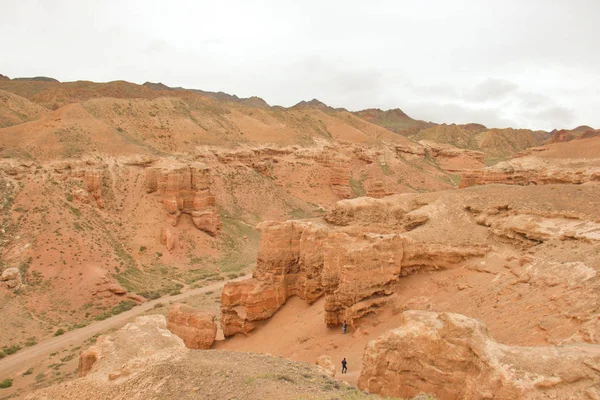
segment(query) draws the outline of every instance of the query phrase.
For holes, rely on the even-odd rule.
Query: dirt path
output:
[[[195,289],[173,296],[158,299],[144,303],[130,310],[101,321],[94,322],[87,326],[79,329],[68,332],[60,336],[46,339],[33,346],[24,349],[12,355],[6,357],[0,360],[0,377],[9,377],[33,364],[48,358],[50,354],[57,352],[71,345],[76,346],[82,345],[88,338],[114,328],[119,328],[124,325],[131,319],[153,308],[157,303],[174,302],[193,296],[217,290],[223,287],[226,281],[222,281],[204,287]],[[245,279],[251,276],[247,275],[233,280],[234,281]]]

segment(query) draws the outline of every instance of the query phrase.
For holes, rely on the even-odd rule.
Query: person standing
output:
[[[341,372],[342,374],[347,373],[347,363],[346,358],[343,358],[342,363],[341,361],[342,367],[342,372]]]
[[[347,330],[347,325],[345,320],[342,325],[342,334],[345,334]]]

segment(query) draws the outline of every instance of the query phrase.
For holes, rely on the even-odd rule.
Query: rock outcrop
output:
[[[600,345],[577,345],[529,347],[507,346],[494,341],[483,323],[459,314],[418,311],[404,311],[401,326],[384,334],[366,346],[363,357],[363,368],[358,383],[359,388],[387,396],[410,397],[426,391],[441,400],[466,399],[600,399]]]
[[[422,243],[393,232],[393,228],[381,233],[366,233],[362,227],[348,227],[327,225],[321,221],[307,221],[267,222],[258,226],[262,233],[256,268],[251,279],[227,283],[222,291],[221,310],[221,322],[225,336],[248,332],[254,329],[256,321],[268,319],[292,296],[297,296],[311,303],[325,294],[325,324],[332,326],[338,325],[345,321],[349,323],[375,311],[393,298],[392,286],[400,277],[421,269],[432,269],[447,268],[463,263],[468,259],[485,255],[490,248],[483,246],[453,246],[431,243]],[[386,201],[362,198],[341,203],[377,202],[380,211],[385,214],[389,209],[383,205]],[[399,223],[397,230],[401,230],[409,221],[414,222],[411,213],[406,213],[408,221]]]
[[[163,160],[146,171],[146,186],[148,194],[157,191],[166,212],[168,224],[176,227],[180,216],[183,212],[191,215],[194,224],[197,228],[214,236],[220,231],[221,225],[215,203],[215,198],[210,189],[210,177],[208,167],[201,163],[186,164],[173,160]],[[163,228],[161,235],[161,242],[166,245],[169,250],[175,246],[174,234],[167,228]]]
[[[4,286],[9,289],[13,289],[14,290],[19,288],[22,284],[21,275],[19,269],[12,267],[13,268],[8,268],[4,270],[0,276],[0,285]]]
[[[386,191],[384,182],[380,180],[379,180],[372,182],[369,186],[366,195],[368,197],[377,198],[379,199],[391,194],[393,194]]]
[[[212,345],[215,339],[217,331],[217,326],[215,322],[215,315],[211,313],[196,310],[186,305],[176,303],[171,306],[168,313],[167,329],[181,338],[184,342],[187,348],[194,349],[209,349]]]
[[[469,150],[460,148],[447,144],[442,144],[431,141],[421,140],[418,145],[396,145],[395,150],[397,155],[403,158],[411,159],[420,158],[425,158],[437,162],[443,169],[452,169],[457,167],[453,164],[462,164],[468,166],[467,168],[471,168],[479,166],[483,167],[485,155],[482,151]]]
[[[83,176],[84,186],[90,196],[94,199],[96,203],[99,208],[104,208],[104,200],[102,196],[102,188],[103,170],[86,170]]]
[[[321,368],[326,375],[332,378],[334,378],[336,374],[336,369],[334,364],[332,361],[331,357],[330,357],[326,355],[321,355],[316,359],[315,364]]]
[[[330,185],[333,192],[340,198],[350,198],[352,193],[350,185],[350,160],[349,158],[337,153],[332,153],[328,152],[323,155],[321,159],[322,163],[330,170]]]
[[[462,178],[460,184],[460,188],[478,185],[497,184],[528,185],[557,184],[580,184],[593,181],[600,182],[600,167],[589,165],[583,165],[575,163],[562,163],[558,161],[551,162],[535,157],[524,157],[505,162],[501,162],[493,166],[477,170],[459,171]]]

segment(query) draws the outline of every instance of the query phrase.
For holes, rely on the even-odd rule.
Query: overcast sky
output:
[[[600,0],[568,0],[342,1],[316,0],[236,1],[150,0],[66,1],[0,0],[0,36],[2,40],[0,72],[10,77],[47,75],[63,81],[83,80],[108,81],[120,79],[138,83],[159,81],[168,85],[231,93],[244,97],[256,95],[273,104],[288,106],[315,97],[330,105],[355,110],[366,108],[400,108],[415,118],[450,123],[479,122],[491,127],[563,128],[585,124],[600,128]]]

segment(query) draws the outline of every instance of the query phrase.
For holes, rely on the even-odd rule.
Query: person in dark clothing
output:
[[[341,363],[342,365],[342,374],[347,373],[347,363],[346,358],[344,358]]]
[[[342,334],[345,334],[347,330],[347,325],[345,320],[342,325]]]

